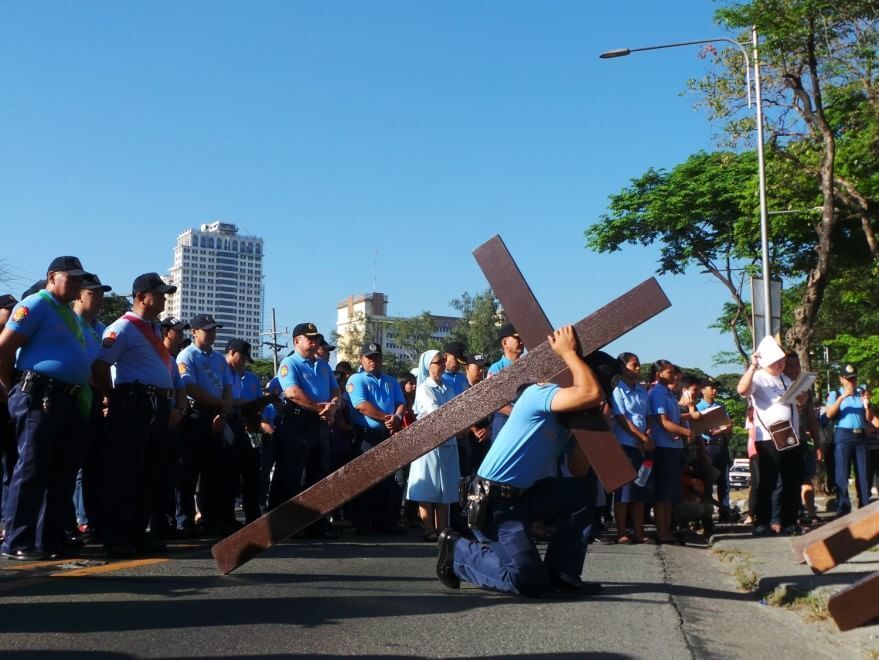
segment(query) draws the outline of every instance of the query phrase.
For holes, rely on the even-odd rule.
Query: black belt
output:
[[[114,392],[121,395],[133,395],[154,396],[158,398],[169,399],[173,399],[175,395],[175,390],[168,388],[161,388],[151,385],[147,385],[135,382],[116,385],[114,388]]]
[[[527,489],[518,488],[511,485],[492,481],[477,476],[478,484],[483,493],[490,498],[495,499],[501,499],[516,500],[523,496],[527,491]]]
[[[80,385],[67,383],[39,373],[31,370],[23,371],[20,379],[21,387],[21,391],[27,394],[38,389],[46,393],[59,393],[71,396],[77,396],[84,386]]]

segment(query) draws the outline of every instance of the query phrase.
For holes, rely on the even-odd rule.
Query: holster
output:
[[[459,503],[466,514],[467,523],[471,530],[482,531],[484,527],[490,503],[487,490],[483,487],[484,481],[477,477],[466,476],[462,478],[459,484]]]

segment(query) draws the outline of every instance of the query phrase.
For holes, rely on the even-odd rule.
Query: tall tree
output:
[[[110,324],[127,312],[131,310],[132,306],[130,299],[126,296],[122,295],[118,295],[111,292],[104,296],[103,306],[98,316],[98,320],[105,324]]]
[[[453,338],[464,343],[470,353],[483,356],[487,360],[494,361],[500,358],[501,352],[497,336],[498,328],[506,322],[499,302],[490,288],[474,295],[465,292],[458,298],[454,299],[449,303],[451,307],[461,313],[461,321],[452,333]]]

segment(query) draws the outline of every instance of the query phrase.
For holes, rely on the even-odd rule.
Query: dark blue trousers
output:
[[[462,539],[456,544],[454,556],[454,571],[461,579],[481,587],[528,596],[537,596],[552,589],[552,578],[562,574],[579,577],[582,571],[587,545],[584,530],[592,519],[595,505],[596,479],[591,472],[589,476],[572,478],[553,477],[538,481],[530,488],[525,496],[512,503],[497,499],[490,504],[484,529],[476,532],[477,541]],[[549,519],[556,529],[542,560],[530,534],[531,521]]]
[[[864,432],[857,434],[852,430],[836,427],[834,441],[835,481],[837,491],[837,512],[843,514],[850,512],[851,504],[848,488],[848,481],[853,461],[855,466],[856,487],[859,507],[865,506],[869,503],[870,491],[868,468],[868,449]]]
[[[75,397],[57,391],[51,395],[48,412],[43,410],[43,393],[35,389],[30,393],[22,393],[20,384],[16,384],[9,393],[8,408],[17,442],[18,459],[13,470],[6,501],[6,535],[2,547],[3,552],[10,553],[19,550],[51,552],[67,543],[65,528],[71,507],[80,452],[76,438],[81,437],[82,422]]]

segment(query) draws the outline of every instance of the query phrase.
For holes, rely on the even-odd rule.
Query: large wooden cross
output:
[[[512,401],[520,384],[551,380],[567,369],[546,341],[538,343],[533,342],[524,356],[495,376],[474,386],[437,410],[379,444],[314,485],[213,546],[212,551],[220,573],[228,574],[268,548],[318,520],[442,443]],[[669,301],[655,279],[651,278],[575,324],[574,329],[584,354],[594,351],[613,341],[670,306]],[[590,448],[589,453],[595,465],[601,464],[598,453]]]

